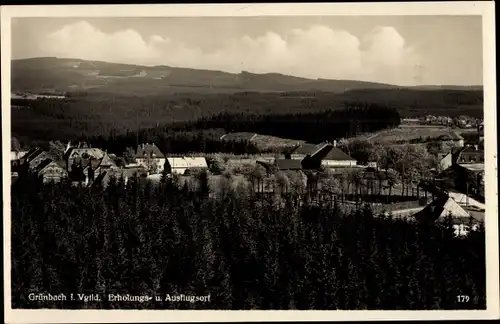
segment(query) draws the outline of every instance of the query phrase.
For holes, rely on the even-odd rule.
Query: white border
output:
[[[36,6],[15,6],[1,7],[2,127],[3,153],[4,249],[4,283],[5,323],[63,323],[73,319],[79,322],[113,323],[118,322],[195,322],[210,321],[214,322],[243,321],[341,321],[406,320],[433,320],[496,319],[500,318],[498,243],[498,197],[497,193],[496,128],[495,29],[494,2],[463,2],[399,3],[273,4],[231,4],[217,5],[211,4],[140,5]],[[10,160],[10,78],[11,18],[16,17],[186,17],[213,16],[279,16],[349,15],[356,16],[371,15],[481,15],[483,19],[483,44],[485,147],[485,189],[488,206],[486,210],[487,270],[487,310],[483,311],[192,311],[170,310],[159,311],[149,310],[136,311],[126,310],[12,310],[10,303]]]

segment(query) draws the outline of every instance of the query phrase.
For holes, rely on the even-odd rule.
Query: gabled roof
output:
[[[297,146],[291,150],[291,153],[294,154],[301,154],[305,155],[312,154],[318,149],[317,145],[309,143],[304,143],[303,145]]]
[[[105,152],[104,156],[100,161],[100,162],[99,166],[104,167],[109,167],[116,166],[115,162],[111,159],[107,153]]]
[[[33,169],[37,167],[38,167],[39,164],[46,159],[53,159],[53,158],[48,152],[41,150],[40,150],[31,155],[31,156],[27,162],[29,163],[29,167]],[[45,159],[42,159],[36,160],[41,157],[45,157]]]
[[[307,143],[297,147],[292,150],[290,154],[300,154],[313,156],[323,150],[330,148],[329,152],[326,155],[323,159],[324,160],[350,161],[356,161],[354,159],[342,151],[338,148],[327,142],[325,142],[318,144],[313,144]]]
[[[94,157],[95,159],[99,159],[103,158],[104,154],[104,153],[101,149],[95,148],[77,148],[71,147],[65,152],[64,157],[66,160],[71,157],[76,158],[82,158],[88,155],[90,157]]]
[[[344,161],[355,161],[355,159],[354,159],[342,151],[338,148],[337,147],[333,147],[323,160],[327,160]]]
[[[23,158],[24,161],[29,162],[35,158],[44,151],[38,148],[32,148],[27,152]]]
[[[35,173],[38,173],[51,163],[52,163],[52,159],[48,158],[43,160],[35,167],[34,167],[32,171]]]
[[[284,159],[276,159],[275,162],[275,166],[280,170],[301,170],[302,168],[302,163],[300,160]]]
[[[39,173],[45,169],[50,166],[53,167],[58,167],[64,171],[65,172],[66,172],[65,168],[62,162],[63,161],[55,161],[51,159],[46,159],[43,164],[40,164],[37,168],[36,172]]]
[[[469,213],[462,208],[455,200],[449,197],[443,195],[436,199],[415,215],[416,219],[423,222],[433,222],[443,217],[447,217],[449,215],[456,219],[462,219],[470,217]]]
[[[137,147],[136,154],[136,158],[144,158],[144,156],[146,156],[150,158],[154,155],[155,158],[165,158],[165,156],[155,144],[139,144]]]

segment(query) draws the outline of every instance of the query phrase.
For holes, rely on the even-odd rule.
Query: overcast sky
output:
[[[12,20],[12,58],[52,56],[148,65],[160,65],[219,70],[238,73],[243,70],[258,73],[274,72],[312,78],[347,79],[379,82],[403,85],[483,85],[481,16],[319,16],[295,17],[147,18],[18,18]]]

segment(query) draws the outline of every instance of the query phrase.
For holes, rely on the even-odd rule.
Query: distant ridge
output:
[[[381,83],[351,80],[313,79],[282,74],[273,72],[260,74],[243,71],[239,73],[166,66],[167,65],[148,66],[85,60],[73,58],[39,57],[38,58],[18,59],[11,61],[12,91],[42,91],[52,90],[56,92],[79,91],[93,91],[138,93],[193,92],[239,92],[246,91],[269,92],[315,91],[341,93],[352,90],[375,89],[406,89],[429,90],[483,90],[482,86],[427,85],[419,86],[401,86]]]

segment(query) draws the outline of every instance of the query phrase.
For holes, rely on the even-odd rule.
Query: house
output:
[[[178,174],[183,175],[190,169],[207,169],[208,167],[205,157],[171,157],[166,159],[165,170],[170,174]]]
[[[484,151],[479,149],[476,145],[475,147],[458,147],[452,148],[450,152],[445,155],[440,161],[440,165],[442,170],[446,170],[453,165],[458,164],[473,164],[484,163]]]
[[[32,171],[43,161],[47,159],[52,159],[53,157],[47,152],[38,148],[31,149],[26,155],[25,154],[21,160],[21,164],[25,164],[26,163],[29,170]]]
[[[420,222],[434,222],[441,218],[446,217],[450,215],[454,218],[461,219],[467,219],[471,216],[452,198],[444,195],[438,197],[424,208],[424,209],[418,212],[414,215],[415,219]]]
[[[464,193],[481,201],[484,201],[484,165],[464,164],[466,165],[459,164],[455,164],[442,172],[437,176],[435,182],[445,189],[449,190],[452,189]]]
[[[165,165],[166,161],[165,156],[155,144],[142,144],[138,145],[135,156],[135,160],[137,164],[141,165],[151,174],[163,172]]]
[[[452,198],[445,196],[440,196],[433,201],[422,210],[412,216],[419,222],[428,223],[439,222],[445,220],[446,217],[451,216],[455,235],[466,235],[471,229],[475,229],[483,221],[473,214],[470,213],[463,208]]]
[[[479,150],[478,146],[474,146],[476,147],[467,147],[463,150],[461,150],[456,161],[456,163],[460,164],[473,163],[484,163],[484,152],[483,150]]]
[[[64,153],[64,158],[68,172],[71,172],[72,167],[75,165],[79,165],[86,166],[92,160],[99,160],[103,158],[105,154],[101,149],[96,148],[92,148],[81,142],[77,147],[72,147],[70,142],[67,147]]]
[[[328,167],[338,167],[342,166],[347,167],[355,166],[358,162],[346,154],[336,147],[336,140],[333,144],[326,142],[321,143],[316,145],[308,143],[303,144],[294,148],[290,151],[285,153],[285,157],[294,160],[304,160],[306,168],[315,168],[321,165]]]
[[[33,173],[40,179],[41,179],[43,183],[54,182],[56,183],[68,178],[68,173],[65,168],[64,161],[55,161],[51,159],[46,159],[40,163],[35,169]]]
[[[80,157],[78,156],[70,158],[68,161],[73,161],[68,166],[68,173],[70,178],[75,181],[82,181],[88,184],[93,182],[97,176],[106,171],[108,172],[116,171],[118,168],[112,159],[108,155],[106,152],[102,152],[102,157],[98,158],[91,156],[84,152]],[[100,156],[100,153],[95,155]]]
[[[357,165],[357,161],[342,151],[338,148],[334,146],[327,155],[323,159],[321,164],[326,167],[353,167]],[[371,164],[376,166],[376,162]]]
[[[444,154],[445,155],[441,157],[441,159],[439,163],[441,168],[441,170],[445,170],[457,163],[460,153],[465,149],[462,147],[453,147],[449,152]]]
[[[460,135],[457,133],[453,131],[450,132],[442,135],[438,137],[439,141],[443,142],[452,147],[463,147],[464,145],[464,138]]]

